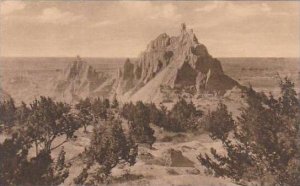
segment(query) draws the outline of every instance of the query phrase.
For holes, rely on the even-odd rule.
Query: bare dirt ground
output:
[[[131,167],[120,165],[113,169],[112,175],[116,181],[114,181],[113,185],[135,185],[139,186],[146,185],[170,185],[221,186],[233,186],[236,185],[229,180],[221,178],[216,178],[205,173],[205,169],[201,165],[197,159],[197,156],[201,153],[208,152],[211,147],[221,149],[220,143],[212,141],[207,134],[174,133],[164,131],[157,127],[152,126],[155,130],[156,141],[151,149],[142,145],[139,146],[139,153],[136,164]],[[73,180],[75,177],[79,175],[83,167],[83,164],[78,156],[78,155],[84,151],[84,148],[88,146],[90,139],[92,129],[91,125],[88,129],[89,133],[83,133],[83,129],[81,129],[76,132],[77,138],[76,140],[67,142],[64,146],[67,162],[73,163],[70,169],[70,176],[65,181],[64,185],[74,185]],[[131,178],[122,181],[122,177],[125,173],[129,173]],[[53,156],[57,156],[59,149],[57,149],[53,154]],[[171,157],[170,150],[176,152],[174,156]],[[54,143],[60,143],[59,139]]]

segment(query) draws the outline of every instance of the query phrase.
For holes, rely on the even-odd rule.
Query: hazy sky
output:
[[[5,1],[1,3],[0,22],[0,56],[74,56],[78,54],[82,56],[117,57],[131,57],[136,56],[145,49],[147,44],[161,33],[165,32],[170,35],[178,35],[180,23],[185,22],[189,28],[193,28],[200,42],[206,45],[210,53],[216,57],[298,57],[300,52],[299,42],[300,24],[299,20],[300,12],[300,2],[228,2],[216,2],[212,1],[198,2],[175,2],[169,1],[157,2],[116,1],[112,2],[104,1],[100,2],[92,1],[62,1],[58,2],[44,1],[36,2]]]

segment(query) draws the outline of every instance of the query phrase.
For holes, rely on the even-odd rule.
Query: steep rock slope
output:
[[[55,92],[54,94],[57,99],[61,99],[68,102],[76,101],[81,98],[90,97],[95,95],[104,96],[108,93],[103,90],[112,80],[107,74],[96,72],[94,68],[88,64],[79,57],[71,63],[70,63],[58,79],[55,85]],[[100,91],[99,87],[102,87]],[[109,90],[108,92],[110,92],[110,88]]]
[[[191,29],[187,31],[186,24],[181,24],[181,32],[179,36],[169,36],[165,33],[160,35],[148,45],[146,49],[134,63],[129,60],[125,62],[123,69],[119,70],[119,81],[117,90],[117,94],[125,100],[130,100],[134,101],[141,100],[149,102],[160,102],[170,95],[179,90],[186,90],[194,94],[211,93],[222,95],[228,90],[240,85],[236,81],[224,74],[222,67],[219,61],[211,56],[204,45],[198,42],[197,38]]]
[[[143,51],[137,60],[132,61],[129,59],[126,60],[123,67],[118,72],[116,76],[112,76],[105,73],[96,72],[94,68],[79,58],[72,62],[64,71],[55,86],[55,97],[69,102],[76,101],[81,98],[90,97],[113,97],[115,94],[122,102],[143,100],[145,102],[151,102],[158,103],[171,101],[186,93],[192,95],[203,94],[207,93],[212,94],[224,95],[226,91],[236,86],[241,87],[236,81],[224,74],[220,61],[214,58],[208,53],[207,49],[203,44],[199,43],[197,38],[191,29],[187,30],[185,24],[182,24],[179,36],[170,36],[165,33],[161,34],[155,39],[149,43],[145,51]]]

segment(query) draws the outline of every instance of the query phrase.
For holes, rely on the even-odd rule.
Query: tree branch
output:
[[[68,141],[67,139],[69,138],[66,138],[65,140],[56,146],[50,149],[50,151],[54,150],[62,145]]]

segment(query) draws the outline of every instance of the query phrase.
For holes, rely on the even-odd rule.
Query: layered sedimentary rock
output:
[[[88,64],[79,57],[68,65],[59,78],[55,86],[55,94],[57,98],[70,102],[78,100],[81,98],[89,97],[95,95],[95,92],[104,84],[109,82],[109,78],[106,74],[97,72],[93,67]],[[100,96],[106,92],[100,92],[99,95]]]
[[[165,33],[161,34],[155,39],[149,43],[147,47],[136,60],[127,59],[124,64],[115,77],[109,76],[104,73],[99,73],[85,62],[78,58],[66,68],[55,87],[56,95],[60,95],[65,100],[72,101],[81,98],[94,96],[101,97],[111,97],[115,95],[122,101],[136,101],[141,100],[147,102],[152,102],[159,103],[168,100],[170,101],[187,91],[192,95],[207,93],[222,95],[228,90],[240,85],[236,81],[224,74],[220,61],[212,57],[208,52],[206,47],[199,42],[192,29],[188,30],[184,24],[182,24],[179,36],[170,36]]]
[[[200,43],[191,29],[187,30],[185,24],[182,24],[179,36],[170,36],[165,33],[160,35],[154,40],[149,43],[146,50],[142,52],[140,56],[137,60],[132,62],[128,59],[124,64],[124,68],[119,71],[119,82],[117,91],[118,95],[123,95],[126,99],[150,101],[162,101],[163,97],[175,90],[189,90],[194,93],[212,93],[222,95],[227,90],[239,85],[236,81],[224,74],[220,61],[212,57],[208,52],[206,47]]]

